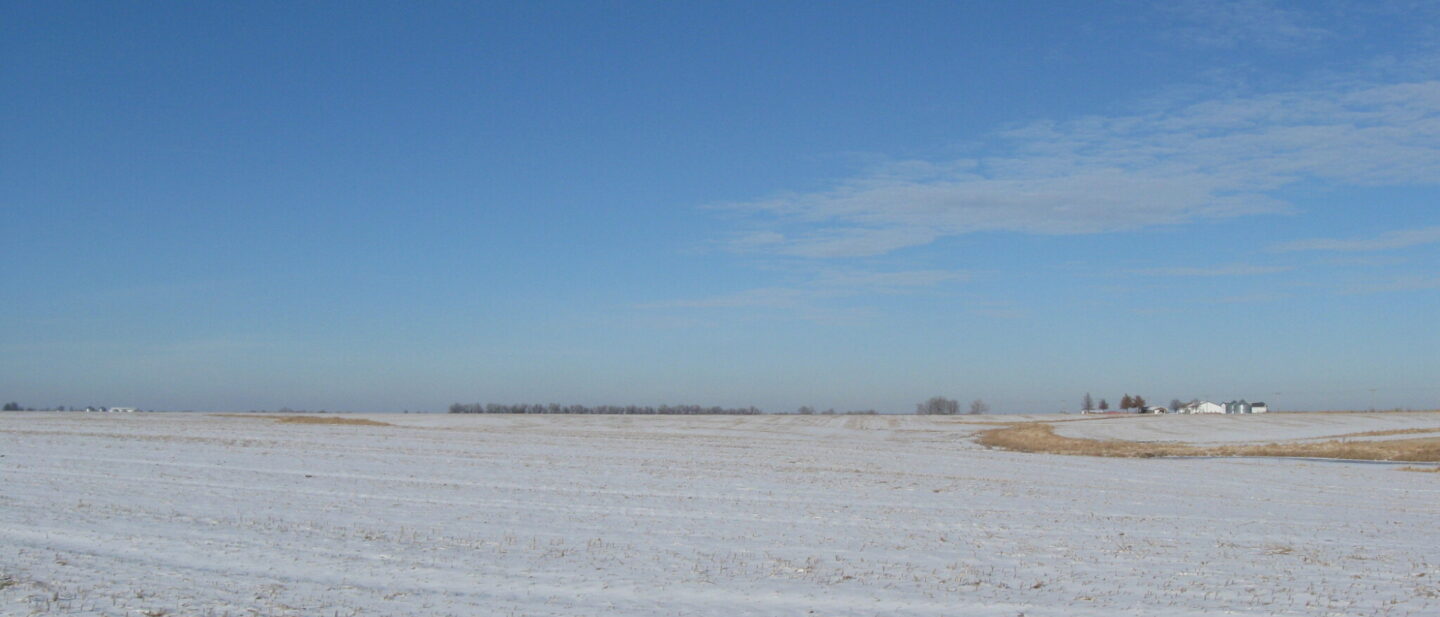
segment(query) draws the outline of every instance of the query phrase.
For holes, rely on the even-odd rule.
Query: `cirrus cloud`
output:
[[[751,215],[752,230],[730,245],[735,250],[815,258],[872,256],[926,244],[941,238],[989,230],[1052,235],[1107,233],[1243,216],[1292,212],[1293,205],[1273,195],[1276,190],[1308,181],[1334,187],[1440,184],[1440,80],[1395,84],[1345,84],[1322,89],[1195,102],[1128,116],[1090,117],[1063,123],[1036,123],[1000,133],[987,156],[950,161],[901,161],[862,175],[838,181],[829,189],[719,206]]]
[[[670,309],[751,308],[814,311],[820,309],[825,302],[838,299],[883,295],[897,295],[914,293],[948,283],[962,282],[971,279],[971,274],[965,271],[943,270],[874,271],[868,270],[826,270],[798,285],[762,287],[708,297],[643,304],[638,308],[657,309]]]
[[[1282,243],[1271,247],[1271,251],[1282,252],[1311,251],[1352,251],[1356,252],[1390,250],[1440,242],[1440,225],[1422,228],[1390,231],[1373,237],[1340,239],[1328,238],[1313,238]]]
[[[1144,276],[1177,277],[1213,277],[1236,276],[1252,276],[1288,272],[1295,268],[1287,266],[1262,266],[1242,264],[1232,264],[1223,266],[1205,267],[1184,267],[1154,268],[1131,270],[1129,273]]]

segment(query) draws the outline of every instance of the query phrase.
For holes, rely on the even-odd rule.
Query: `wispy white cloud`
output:
[[[1025,310],[1017,308],[974,308],[969,310],[970,314],[996,319],[1002,319],[1006,320],[1015,319],[1020,319],[1026,317],[1029,313]]]
[[[870,293],[904,293],[915,289],[934,286],[942,283],[968,280],[971,275],[965,271],[943,270],[876,271],[845,270],[826,270],[812,283],[816,288],[842,290]]]
[[[1270,250],[1280,252],[1311,251],[1376,251],[1398,249],[1440,242],[1440,226],[1391,231],[1379,235],[1365,238],[1350,238],[1346,239],[1318,238],[1292,241],[1274,245]]]
[[[1324,266],[1357,267],[1379,267],[1401,265],[1411,262],[1408,258],[1392,256],[1352,255],[1351,256],[1335,257],[1318,260],[1318,264]]]
[[[1130,270],[1128,273],[1145,276],[1198,277],[1247,276],[1281,273],[1293,270],[1291,266],[1261,266],[1241,264],[1226,265],[1209,267],[1173,267]]]
[[[814,310],[827,300],[865,296],[907,294],[946,283],[968,280],[971,275],[962,271],[938,270],[882,271],[846,270],[826,270],[801,285],[763,287],[696,299],[676,300],[641,305],[642,308],[750,308]]]
[[[879,255],[945,237],[983,231],[1006,231],[1036,234],[1087,234],[1123,231],[1213,219],[1293,211],[1292,205],[1271,195],[1277,189],[1305,181],[1333,185],[1378,186],[1440,183],[1440,80],[1386,85],[1348,85],[1322,89],[1175,105],[1138,115],[1088,118],[1062,123],[1037,123],[1001,133],[990,157],[949,161],[901,161],[837,183],[830,189],[720,206],[749,215],[753,231],[730,245],[736,250],[819,258]]]
[[[1440,289],[1440,276],[1413,275],[1394,278],[1388,281],[1353,286],[1345,291],[1349,294],[1366,294],[1392,292],[1429,290]]]
[[[816,290],[792,287],[764,287],[750,289],[737,292],[695,299],[674,300],[640,305],[641,308],[797,308],[817,298],[826,296]]]
[[[1224,304],[1246,304],[1267,303],[1279,301],[1287,299],[1290,295],[1275,293],[1258,293],[1254,294],[1220,297],[1216,302]]]
[[[1168,5],[1169,11],[1179,22],[1176,27],[1165,32],[1170,37],[1196,46],[1232,49],[1247,46],[1255,46],[1272,49],[1293,49],[1310,47],[1332,36],[1330,30],[1315,23],[1311,16],[1302,11],[1280,6],[1272,0],[1186,0]]]

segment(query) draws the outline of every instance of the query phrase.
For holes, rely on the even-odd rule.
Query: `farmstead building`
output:
[[[1250,403],[1242,399],[1238,401],[1232,401],[1225,404],[1225,413],[1264,413],[1269,410],[1264,402]]]
[[[1268,406],[1262,402],[1250,403],[1242,399],[1237,401],[1232,401],[1222,404],[1205,401],[1199,401],[1193,402],[1181,408],[1180,413],[1199,414],[1237,414],[1264,413],[1268,412]]]
[[[1226,413],[1226,408],[1216,403],[1205,401],[1197,401],[1189,404],[1182,408],[1182,413],[1197,414],[1221,414]]]

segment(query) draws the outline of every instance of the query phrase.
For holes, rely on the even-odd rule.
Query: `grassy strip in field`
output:
[[[980,432],[976,441],[982,445],[1021,452],[1110,457],[1201,456],[1243,456],[1328,458],[1360,460],[1425,462],[1440,462],[1440,439],[1435,437],[1381,441],[1351,441],[1333,440],[1321,442],[1253,444],[1202,446],[1179,443],[1150,443],[1121,440],[1103,440],[1069,437],[1056,434],[1048,423],[1028,422]]]
[[[393,424],[362,418],[353,418],[330,416],[281,416],[275,418],[277,422],[289,424],[311,424],[344,425],[383,426],[394,426]]]
[[[1357,437],[1376,437],[1409,434],[1440,433],[1440,428],[1412,428],[1408,429],[1403,429],[1381,430],[1352,433],[1331,436],[1330,438],[1335,439]]]
[[[375,426],[397,426],[393,424],[362,418],[354,418],[338,416],[316,415],[289,415],[281,416],[262,414],[221,413],[212,415],[219,417],[256,419],[266,419],[273,420],[279,423],[292,424],[352,425]]]

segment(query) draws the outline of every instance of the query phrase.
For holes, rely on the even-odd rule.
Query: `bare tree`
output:
[[[815,414],[815,410],[813,407],[806,405],[808,406],[802,406],[796,411],[800,415],[811,415]]]
[[[704,414],[753,415],[763,413],[757,408],[723,408],[716,406],[707,407],[696,405],[626,406],[604,405],[593,407],[580,405],[540,404],[466,404],[456,403],[449,406],[450,413],[524,414],[630,414],[653,415],[700,415]]]
[[[959,405],[958,401],[939,396],[935,396],[923,403],[917,404],[916,414],[923,415],[953,415],[958,414],[959,409]]]
[[[1131,399],[1133,409],[1136,408],[1143,412],[1147,405],[1147,401],[1141,396],[1137,395]]]
[[[976,415],[987,413],[990,409],[988,405],[981,399],[976,399],[970,403],[969,410],[969,414]]]
[[[1094,402],[1090,393],[1087,392],[1084,396],[1082,403],[1082,410],[1086,411],[1090,411],[1094,409]]]
[[[1109,409],[1109,405],[1106,399],[1102,398],[1099,403],[1098,408],[1099,410],[1104,411]]]
[[[1171,401],[1169,405],[1169,409],[1173,412],[1178,412],[1185,404],[1177,398]]]

